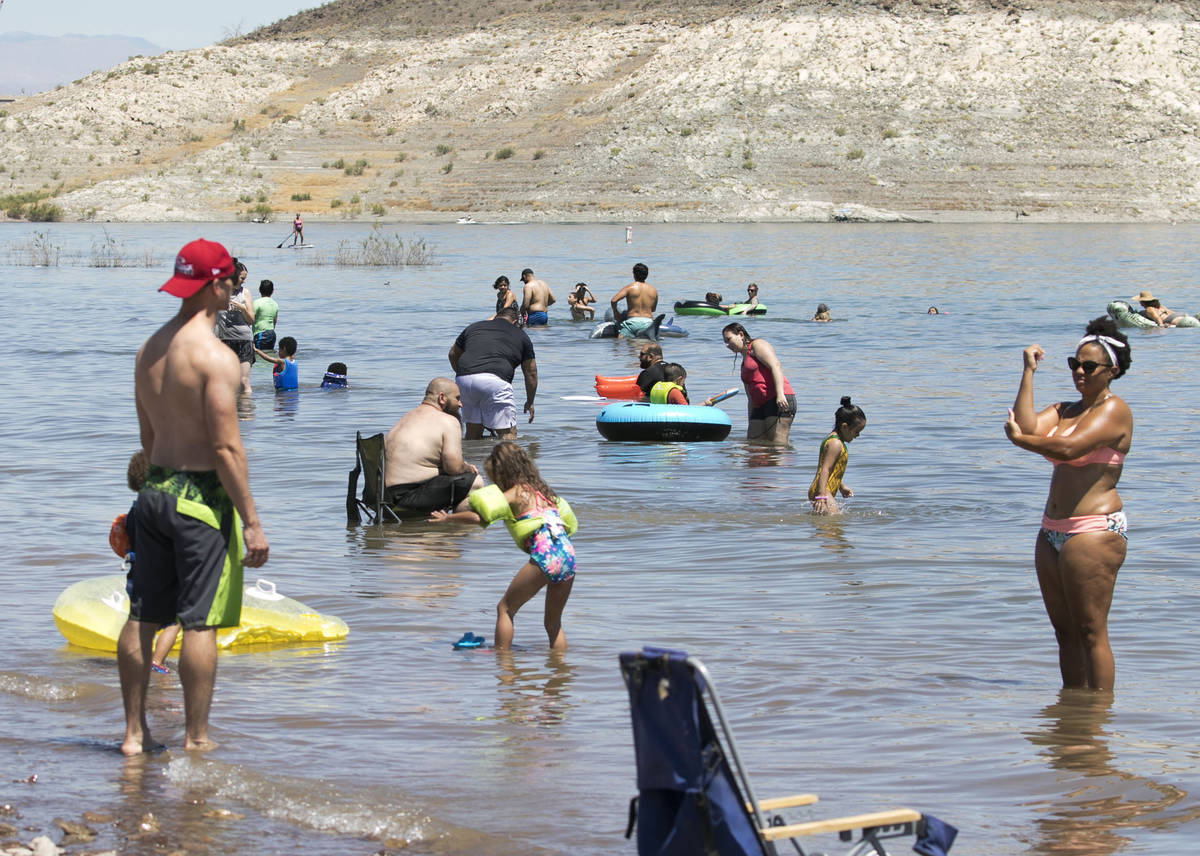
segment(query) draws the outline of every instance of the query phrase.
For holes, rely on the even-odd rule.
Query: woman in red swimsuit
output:
[[[741,376],[749,401],[747,438],[772,445],[786,445],[796,408],[795,397],[772,346],[765,340],[752,338],[742,324],[734,322],[727,325],[722,332],[724,343],[733,352],[742,356]]]
[[[1024,349],[1024,367],[1018,393],[1005,426],[1008,437],[1018,447],[1042,454],[1054,467],[1035,552],[1035,565],[1043,599],[1058,641],[1060,668],[1064,687],[1113,690],[1115,669],[1106,623],[1118,571],[1126,555],[1126,522],[1117,488],[1125,456],[1131,445],[1133,422],[1129,406],[1109,389],[1111,381],[1125,374],[1131,363],[1129,344],[1110,318],[1098,318],[1087,325],[1087,333],[1067,361],[1080,400],[1059,403],[1036,413],[1033,402],[1033,376],[1045,352],[1037,344]]]

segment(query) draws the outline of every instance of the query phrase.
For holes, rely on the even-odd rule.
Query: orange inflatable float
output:
[[[607,377],[595,375],[595,386],[597,395],[606,398],[632,400],[638,400],[642,398],[642,392],[636,383],[637,375],[633,375],[618,377]]]

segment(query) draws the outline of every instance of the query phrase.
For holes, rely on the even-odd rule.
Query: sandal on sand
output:
[[[152,662],[151,667],[152,671],[161,674],[170,674],[170,669],[163,664]]]

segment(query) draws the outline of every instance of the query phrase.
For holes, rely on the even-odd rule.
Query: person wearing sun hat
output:
[[[155,631],[178,620],[183,628],[179,672],[184,691],[185,749],[209,749],[208,721],[216,670],[216,628],[236,626],[240,620],[243,566],[258,567],[266,562],[269,550],[249,488],[247,464],[239,432],[236,400],[241,378],[236,356],[212,332],[217,313],[227,308],[234,285],[234,262],[222,245],[201,239],[185,245],[176,256],[173,275],[159,290],[182,299],[178,312],[140,347],[135,364],[135,400],[142,446],[150,463],[136,506],[137,558],[128,577],[129,617],[118,639],[118,664],[126,724],[121,752],[131,755],[155,749],[146,719],[145,702]]]
[[[1162,306],[1159,300],[1153,296],[1149,290],[1143,290],[1130,299],[1141,304],[1143,308],[1139,313],[1150,320],[1160,327],[1174,326],[1180,314],[1171,311]]]

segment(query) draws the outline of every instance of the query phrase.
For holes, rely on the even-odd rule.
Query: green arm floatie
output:
[[[481,519],[481,525],[485,527],[498,520],[512,520],[512,513],[509,504],[499,486],[492,484],[470,493],[468,497],[468,505]]]
[[[468,498],[469,507],[481,517],[481,524],[485,527],[498,520],[503,520],[516,545],[524,551],[528,537],[542,527],[544,520],[541,516],[519,519],[515,519],[501,489],[495,485],[490,485],[470,494]],[[574,534],[578,527],[577,519],[566,500],[558,496],[556,506],[568,536]]]

